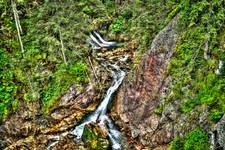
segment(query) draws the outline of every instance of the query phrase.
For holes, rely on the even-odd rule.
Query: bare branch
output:
[[[24,49],[21,37],[22,29],[20,25],[20,23],[18,15],[16,8],[16,3],[12,0],[11,3],[13,11],[15,21],[17,30],[18,37],[21,49],[23,55],[24,52]]]
[[[65,64],[67,65],[67,63],[64,51],[65,51],[64,44],[63,43],[62,36],[60,28],[59,29],[59,34],[60,38],[61,48],[62,53]]]

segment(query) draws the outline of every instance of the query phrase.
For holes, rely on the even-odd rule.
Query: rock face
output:
[[[211,138],[212,144],[213,147],[211,148],[217,150],[222,149],[224,150],[225,148],[225,114],[216,125],[215,124],[214,130],[211,134]]]
[[[43,114],[37,112],[41,112],[40,107],[33,108],[26,107],[27,105],[21,103],[21,105],[16,113],[12,115],[9,119],[4,121],[2,125],[0,125],[0,149],[35,149],[39,150],[46,149],[66,149],[70,150],[85,149],[83,143],[76,143],[73,137],[68,133],[76,124],[87,112],[92,111],[96,108],[97,104],[98,95],[99,91],[97,91],[95,87],[91,86],[87,86],[83,91],[79,91],[76,87],[71,87],[59,100],[57,105],[51,110],[47,116]],[[30,106],[38,106],[36,103]],[[37,110],[33,113],[32,110]]]
[[[167,65],[172,55],[173,50],[176,46],[177,34],[176,28],[177,18],[174,18],[155,38],[152,43],[151,48],[143,58],[140,65],[138,70],[136,73],[134,81],[130,82],[128,80],[124,81],[124,82],[118,93],[117,98],[115,109],[116,112],[122,122],[123,126],[127,127],[131,132],[132,137],[138,139],[142,144],[147,145],[154,147],[158,145],[162,145],[169,142],[173,135],[173,125],[168,122],[166,123],[161,116],[157,115],[154,111],[161,102],[163,97],[166,93],[170,82],[169,78],[165,77]],[[172,118],[176,118],[176,114],[170,110],[178,109],[171,106],[172,107],[168,107],[167,115]]]

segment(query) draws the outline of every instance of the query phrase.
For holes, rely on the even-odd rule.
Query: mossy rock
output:
[[[107,139],[107,135],[104,133],[102,131],[99,127],[93,125],[89,125],[85,127],[84,130],[83,134],[83,138],[82,138],[86,146],[89,147],[94,150],[107,150],[109,147],[109,141]]]

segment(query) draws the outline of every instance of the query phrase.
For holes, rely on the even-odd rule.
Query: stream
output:
[[[111,71],[113,78],[112,84],[111,85],[107,91],[106,95],[101,103],[94,112],[89,115],[80,125],[76,126],[72,133],[76,138],[79,141],[82,137],[85,125],[92,123],[97,123],[98,121],[98,125],[102,128],[108,128],[107,133],[109,137],[112,147],[113,150],[121,150],[122,148],[120,143],[121,139],[121,134],[117,129],[110,118],[106,113],[107,112],[107,108],[109,103],[112,98],[112,96],[117,90],[121,84],[125,76],[125,72],[122,70],[120,68],[117,64],[112,64],[108,62],[105,59],[96,57],[97,60],[99,60],[102,66]],[[88,42],[92,48],[94,55],[96,52],[96,50],[98,50],[102,48],[113,48],[117,47],[117,43],[115,42],[110,42],[106,41],[95,31],[94,31],[89,34],[90,39],[88,39]],[[119,60],[120,61],[126,61],[126,57]]]

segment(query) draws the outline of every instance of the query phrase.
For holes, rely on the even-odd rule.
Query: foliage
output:
[[[160,104],[154,111],[155,113],[160,115],[161,114],[162,114],[164,106],[162,105],[164,104]]]
[[[206,133],[201,130],[200,128],[197,128],[193,130],[189,133],[187,135],[185,139],[184,148],[184,150],[204,150],[202,149],[206,150],[209,149],[208,137]]]
[[[112,24],[112,31],[115,33],[120,33],[122,31],[123,27],[123,17],[122,16],[118,16]]]
[[[204,105],[208,106],[215,111],[211,111],[211,115],[214,121],[225,112],[223,105],[225,104],[224,99],[225,98],[224,89],[225,81],[222,74],[220,75],[216,75],[215,72],[218,66],[219,60],[224,61],[224,57],[225,55],[223,46],[224,40],[223,36],[221,36],[221,33],[224,33],[223,28],[224,28],[225,14],[224,4],[221,0],[210,1],[206,0],[194,1],[189,1],[183,0],[176,6],[180,8],[179,9],[180,16],[178,21],[181,33],[180,38],[174,53],[173,58],[168,67],[169,73],[173,79],[173,88],[168,100],[182,100],[181,111],[185,113],[189,113],[194,107]],[[206,54],[209,59],[206,59]],[[219,112],[221,113],[214,113]]]
[[[4,78],[4,82],[1,81],[1,96],[0,115],[7,114],[12,110],[15,111],[18,104],[16,90],[19,94],[19,99],[24,100],[27,102],[41,100],[43,104],[43,110],[47,110],[72,84],[76,84],[78,86],[84,86],[87,82],[88,67],[85,61],[85,56],[89,53],[88,49],[84,44],[86,39],[85,34],[79,31],[93,28],[91,23],[89,17],[98,17],[100,13],[94,15],[93,10],[103,11],[103,8],[94,9],[95,5],[101,6],[99,2],[85,1],[81,1],[78,3],[68,3],[40,1],[35,2],[28,0],[16,1],[18,13],[19,14],[21,26],[23,30],[22,39],[25,51],[22,55],[17,37],[17,33],[10,1],[0,1],[0,9],[2,13],[0,22],[1,26],[0,39],[0,47],[4,48],[4,57],[1,55],[1,77]],[[62,40],[64,45],[64,50],[68,65],[66,67],[62,57],[62,47],[60,39]],[[59,37],[59,31],[61,31],[61,37]],[[2,54],[3,49],[1,49],[1,54]]]
[[[170,144],[169,150],[208,150],[209,148],[208,137],[206,133],[199,128],[195,128],[195,129],[191,131],[183,138],[178,138],[178,137],[173,140]]]
[[[105,143],[98,138],[102,135],[97,135],[99,134],[95,128],[91,129],[90,127],[86,127],[86,125],[83,132],[83,136],[82,137],[85,143],[88,144],[91,149],[96,150],[107,150],[108,146],[107,147],[107,143]]]
[[[171,19],[170,17],[169,19],[169,13],[177,6],[177,2],[173,1],[171,1],[164,3],[162,1],[154,0],[148,0],[144,1],[135,1],[131,4],[129,8],[125,7],[120,9],[121,11],[120,17],[122,15],[125,21],[124,26],[124,31],[123,32],[130,34],[131,32],[132,40],[134,43],[138,43],[137,45],[137,49],[135,53],[135,58],[133,66],[135,68],[139,64],[142,57],[143,53],[150,49],[152,41],[157,34]],[[175,16],[177,12],[173,12],[174,16]]]
[[[52,75],[51,80],[48,85],[44,88],[42,94],[42,98],[44,106],[44,110],[48,113],[48,109],[55,103],[58,98],[60,98],[61,94],[65,92],[72,84],[81,84],[79,85],[86,84],[87,82],[87,74],[88,68],[86,64],[81,61],[79,61],[72,64],[69,66],[64,65],[60,65],[56,72]]]
[[[88,67],[84,62],[80,61],[76,62],[75,64],[68,68],[69,70],[68,69],[69,74],[73,76],[74,78],[75,76],[75,80],[80,83],[84,83],[87,82],[87,75]]]
[[[14,82],[13,81],[13,76],[12,67],[10,63],[10,58],[5,49],[0,48],[0,85],[0,119],[9,113],[9,109],[11,108],[15,111],[17,104],[16,94],[17,88]]]
[[[216,110],[212,110],[210,114],[212,115],[210,116],[211,118],[214,122],[218,122],[222,117],[224,113],[224,112]]]
[[[184,144],[182,139],[177,137],[176,138],[175,137],[171,143],[170,142],[169,150],[183,150],[184,148],[183,149],[183,144]]]

